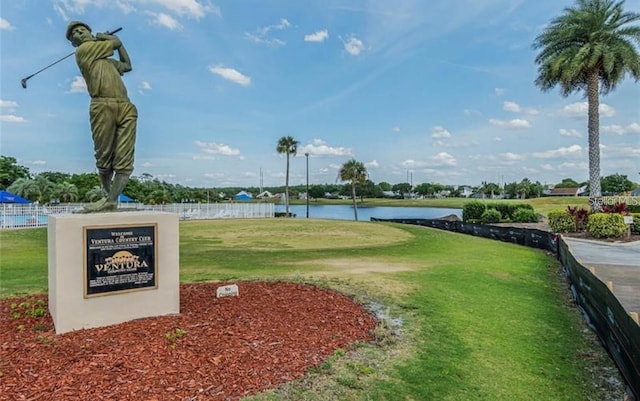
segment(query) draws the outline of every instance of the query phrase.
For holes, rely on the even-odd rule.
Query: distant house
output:
[[[466,186],[464,186],[458,188],[460,195],[460,197],[464,197],[466,198],[470,197],[473,193],[473,191],[470,187]]]
[[[636,197],[640,197],[640,188],[636,188],[635,190],[631,191],[631,196]]]
[[[553,188],[548,191],[547,196],[578,196],[583,193],[584,193],[586,188],[585,187],[565,188],[559,187],[555,187],[557,188]]]
[[[261,199],[269,199],[274,197],[274,195],[268,191],[266,190],[256,196],[256,198]]]

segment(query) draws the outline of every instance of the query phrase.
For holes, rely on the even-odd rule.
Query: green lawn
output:
[[[381,223],[294,219],[187,221],[180,224],[180,273],[182,282],[221,280],[281,279],[311,282],[332,287],[351,294],[361,301],[376,302],[385,315],[376,331],[380,345],[362,344],[345,354],[341,351],[312,371],[304,379],[248,399],[255,400],[535,400],[600,400],[605,397],[591,379],[588,367],[594,363],[611,363],[601,350],[593,349],[578,313],[567,301],[567,293],[559,276],[558,261],[540,251],[505,243],[415,226]],[[46,290],[46,229],[0,231],[0,293],[2,297]]]

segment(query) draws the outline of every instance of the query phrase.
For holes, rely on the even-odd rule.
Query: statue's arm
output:
[[[102,40],[109,41],[111,44],[113,49],[117,51],[119,56],[119,63],[116,63],[116,66],[121,75],[132,70],[131,61],[127,51],[121,40],[115,35],[111,35],[100,33],[96,35],[96,40]]]

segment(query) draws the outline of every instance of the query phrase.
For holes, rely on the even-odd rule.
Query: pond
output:
[[[424,219],[430,219],[439,218],[453,214],[462,217],[462,209],[445,208],[411,207],[375,206],[369,207],[364,206],[357,209],[359,221],[370,221],[371,217],[383,219],[413,219],[417,218]],[[309,205],[309,218],[345,220],[354,220],[354,212],[351,205]],[[294,214],[296,218],[306,218],[307,205],[290,205],[290,212]],[[276,205],[275,210],[276,213],[284,213],[285,209],[284,205]]]

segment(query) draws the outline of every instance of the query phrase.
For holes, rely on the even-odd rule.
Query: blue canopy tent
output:
[[[239,193],[234,196],[234,200],[239,201],[248,201],[253,199],[253,196],[245,191],[240,191]]]
[[[32,202],[19,196],[3,190],[1,190],[0,193],[0,203],[7,203],[24,204],[28,204]]]
[[[118,202],[122,203],[126,203],[135,202],[133,199],[124,194],[120,194],[118,198]]]

